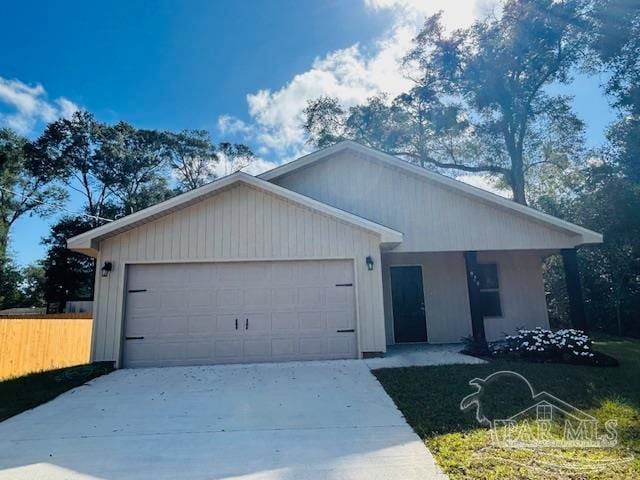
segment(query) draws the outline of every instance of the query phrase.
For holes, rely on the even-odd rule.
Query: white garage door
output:
[[[317,261],[133,265],[128,269],[123,365],[133,367],[300,360],[353,358],[357,356],[355,325],[355,308],[352,261]]]

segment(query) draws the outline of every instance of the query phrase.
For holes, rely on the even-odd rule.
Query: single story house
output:
[[[92,355],[94,361],[115,361],[117,366],[126,367],[351,358],[383,354],[388,344],[420,342],[439,343],[458,342],[484,328],[488,339],[496,339],[521,327],[549,326],[541,263],[550,254],[563,253],[573,319],[580,325],[583,314],[574,248],[602,242],[602,235],[348,140],[300,158],[256,177],[238,172],[67,240],[69,249],[97,258]]]

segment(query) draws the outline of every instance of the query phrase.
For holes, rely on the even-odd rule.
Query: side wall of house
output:
[[[390,280],[390,267],[404,265],[420,265],[422,269],[428,339],[429,343],[456,343],[472,334],[464,256],[459,252],[448,252],[444,253],[388,253],[383,255],[382,264],[385,319],[385,327],[388,344],[394,344],[392,299]],[[485,327],[489,341],[502,339],[504,333],[512,333],[518,328],[548,327],[548,320],[541,265],[542,259],[536,252],[515,251],[513,252],[480,252],[478,261],[497,264],[500,287],[500,296],[503,316],[499,318],[485,318]]]
[[[161,263],[260,260],[327,259],[335,258],[354,259],[355,267],[359,352],[385,351],[385,340],[379,246],[380,240],[378,235],[291,202],[283,198],[249,186],[242,185],[231,188],[191,206],[101,242],[98,265],[106,261],[113,262],[113,270],[108,277],[97,276],[92,349],[92,360],[119,361],[121,343],[127,263]],[[365,258],[371,255],[377,267],[372,271],[367,270]]]
[[[375,160],[358,153],[346,151],[337,153],[327,158],[273,180],[277,184],[404,233],[404,242],[393,250],[400,252],[486,250],[510,250],[570,248],[576,245],[576,237],[518,214],[505,208],[484,201],[414,173]]]

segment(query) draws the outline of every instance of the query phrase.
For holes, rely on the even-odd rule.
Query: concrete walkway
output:
[[[461,354],[462,344],[444,344],[440,345],[428,344],[405,344],[403,345],[395,345],[387,347],[387,351],[384,357],[366,359],[365,361],[371,369],[428,366],[459,364],[476,364],[487,363],[483,360],[472,356]]]
[[[443,478],[431,455],[362,361],[335,361],[275,364],[169,368],[117,371],[64,394],[49,403],[0,423],[0,479],[70,479],[339,479],[422,480]]]

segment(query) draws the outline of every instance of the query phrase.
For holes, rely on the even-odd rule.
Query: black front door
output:
[[[427,342],[427,337],[422,270],[421,266],[395,266],[390,268],[391,276],[391,287],[395,343]]]

